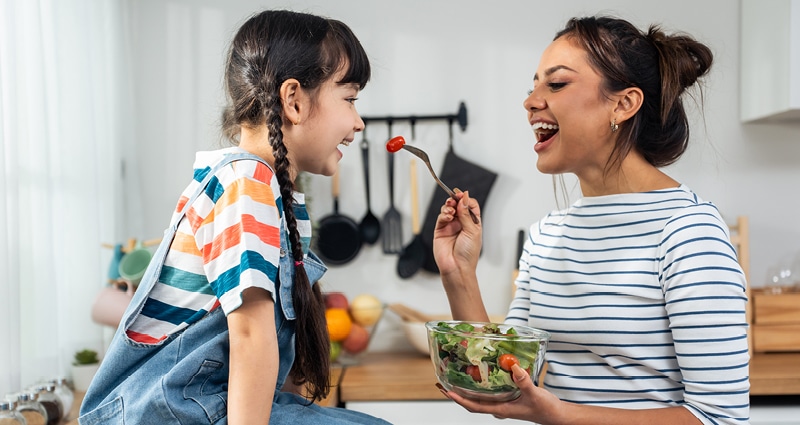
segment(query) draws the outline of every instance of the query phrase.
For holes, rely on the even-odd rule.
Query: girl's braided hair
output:
[[[295,264],[292,298],[297,313],[295,347],[296,355],[291,377],[297,385],[305,384],[311,400],[324,398],[330,390],[330,345],[324,312],[324,302],[319,285],[311,285],[302,263],[304,255],[293,207],[294,183],[291,179],[290,166],[282,131],[284,119],[279,90],[283,82],[289,79],[297,79],[304,89],[315,95],[319,87],[341,70],[345,71],[340,83],[356,83],[362,90],[371,76],[370,65],[365,51],[351,30],[342,22],[309,14],[278,10],[269,10],[254,15],[241,26],[231,44],[225,71],[225,81],[228,104],[223,114],[223,132],[228,139],[237,145],[241,127],[265,125],[269,132],[269,140],[275,160],[275,173],[281,189],[282,209],[288,229],[291,251]]]

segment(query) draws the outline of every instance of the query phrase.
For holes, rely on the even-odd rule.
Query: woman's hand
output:
[[[560,410],[559,405],[563,403],[555,396],[546,390],[535,386],[530,376],[518,365],[513,365],[512,370],[514,381],[521,390],[521,396],[512,401],[500,402],[466,399],[453,392],[446,391],[438,383],[437,385],[443,394],[472,413],[482,413],[489,414],[501,419],[511,418],[545,424],[554,423],[554,413]]]
[[[456,189],[456,195],[459,199],[458,203],[452,198],[447,199],[441,209],[434,229],[433,246],[434,257],[440,272],[443,276],[466,271],[472,273],[476,268],[481,248],[482,228],[482,221],[475,225],[470,216],[470,210],[480,219],[480,207],[477,201],[469,197],[468,192],[461,192]]]
[[[558,425],[562,424],[579,425],[618,425],[639,424],[700,425],[701,421],[686,408],[682,406],[635,410],[631,409],[621,409],[570,403],[561,400],[547,390],[535,386],[530,376],[518,365],[512,366],[513,379],[521,391],[520,397],[515,400],[506,402],[496,402],[466,399],[453,392],[446,391],[440,384],[436,384],[444,395],[471,412],[490,414],[500,419],[510,418],[528,421],[543,425]]]

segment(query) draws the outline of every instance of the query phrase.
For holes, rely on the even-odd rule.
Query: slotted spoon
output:
[[[384,215],[381,224],[382,244],[383,252],[387,254],[398,254],[403,250],[402,229],[402,218],[394,203],[394,157],[390,153],[387,158],[388,162],[389,198],[389,208]],[[391,137],[391,123],[389,123],[389,133]]]

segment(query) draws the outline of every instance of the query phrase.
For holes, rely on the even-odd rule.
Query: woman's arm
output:
[[[269,292],[260,288],[248,288],[242,292],[242,305],[227,316],[230,338],[230,368],[228,394],[228,423],[232,425],[259,423],[268,423],[278,374],[279,355],[274,317],[274,303]]]
[[[482,243],[482,223],[474,224],[468,211],[472,210],[476,217],[480,217],[480,208],[476,200],[469,198],[468,192],[458,192],[459,203],[449,197],[442,208],[434,230],[433,249],[434,255],[449,302],[452,315],[455,320],[481,321],[490,321],[482,300],[477,278],[476,269]]]
[[[513,378],[523,394],[513,402],[485,402],[466,399],[453,392],[447,392],[440,388],[445,395],[471,412],[490,414],[498,418],[512,418],[534,422],[543,425],[643,425],[697,425],[703,423],[684,407],[671,407],[639,410],[619,409],[570,403],[562,401],[546,390],[535,386],[526,372],[517,365],[513,365]]]

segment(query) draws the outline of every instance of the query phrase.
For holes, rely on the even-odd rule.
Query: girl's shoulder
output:
[[[211,151],[202,151],[197,153],[194,165],[195,180],[200,179],[210,172],[219,164],[228,158],[232,155],[239,155],[244,157],[228,164],[216,171],[215,177],[224,187],[234,182],[243,178],[253,180],[267,184],[277,184],[274,171],[270,165],[256,156],[238,147],[232,147]]]

